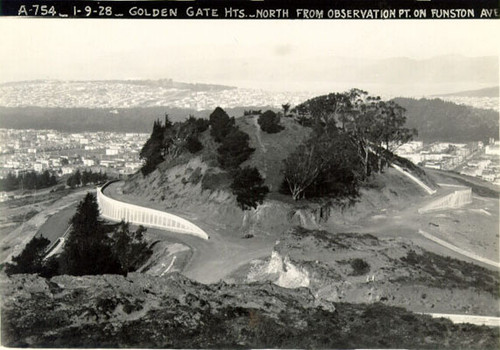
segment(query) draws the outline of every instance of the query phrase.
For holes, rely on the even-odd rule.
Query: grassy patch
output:
[[[418,254],[411,249],[406,256],[400,259],[402,263],[418,270],[419,274],[411,278],[411,281],[421,283],[428,286],[440,288],[446,287],[451,288],[467,288],[472,287],[478,290],[484,291],[489,293],[496,297],[500,297],[500,278],[499,274],[482,267],[473,264],[448,257],[444,257],[430,252],[423,252],[423,254]],[[410,277],[398,278],[398,280],[410,281]]]
[[[38,214],[38,211],[34,210],[31,210],[26,213],[17,215],[16,215],[9,217],[9,221],[12,222],[26,222],[37,214]]]
[[[199,167],[197,167],[191,174],[188,179],[188,181],[195,185],[201,180],[203,176],[202,171],[203,170]]]
[[[213,172],[208,172],[202,177],[201,182],[202,190],[208,190],[213,191],[228,188],[231,182],[231,178],[229,174],[225,172],[221,172],[217,173]]]

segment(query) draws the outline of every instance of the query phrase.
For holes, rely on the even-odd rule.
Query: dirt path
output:
[[[155,229],[148,229],[156,234],[174,242],[179,242],[189,247],[192,254],[190,259],[183,268],[182,273],[186,276],[201,283],[209,284],[218,282],[240,267],[255,259],[264,258],[270,256],[274,245],[267,240],[257,238],[249,239],[238,238],[230,239],[213,230],[210,231],[211,240],[204,240],[190,235],[186,235]]]
[[[500,317],[484,316],[469,315],[455,314],[429,313],[423,313],[430,315],[434,318],[445,318],[449,319],[454,323],[468,323],[478,325],[482,325],[494,327],[500,327]]]
[[[261,135],[261,129],[258,123],[258,116],[254,116],[253,120],[255,127],[255,134],[258,142],[264,153],[268,152],[265,146],[262,142]]]
[[[500,269],[500,265],[499,263],[470,252],[460,248],[434,236],[427,232],[422,230],[417,231],[427,238],[441,245],[462,255],[485,264],[487,264]]]
[[[203,222],[198,222],[191,213],[182,213],[176,211],[172,213],[192,222],[201,227],[210,237],[209,241],[191,235],[171,232],[158,229],[149,228],[148,230],[173,242],[179,242],[191,248],[192,256],[184,267],[182,273],[188,277],[202,283],[215,283],[221,280],[240,267],[255,259],[262,258],[270,256],[275,243],[275,238],[269,235],[256,236],[250,239],[245,239],[240,236]],[[133,203],[134,199],[126,196],[117,191],[123,183],[117,182],[107,186],[105,193],[108,196],[117,200]],[[134,204],[138,205],[136,200]]]

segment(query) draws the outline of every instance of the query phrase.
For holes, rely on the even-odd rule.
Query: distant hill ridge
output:
[[[497,87],[492,87],[475,90],[463,91],[453,93],[436,95],[432,95],[432,97],[446,97],[450,96],[465,97],[482,97],[499,98],[499,92],[500,94],[499,86],[495,86]]]
[[[102,108],[57,108],[35,107],[0,107],[0,127],[16,129],[52,129],[68,132],[96,131],[127,132],[150,132],[153,121],[168,114],[173,121],[185,120],[190,114],[196,117],[208,117],[210,110],[199,111],[187,108],[161,107],[121,108],[116,109]],[[493,110],[480,109],[436,99],[395,98],[394,101],[407,110],[407,127],[415,128],[419,131],[418,139],[428,142],[439,141],[457,142],[484,141],[491,137],[499,139],[499,113]],[[240,117],[246,109],[268,110],[270,106],[260,105],[232,108],[225,108],[230,116]]]
[[[165,79],[131,79],[91,80],[46,80],[42,79],[1,83],[0,82],[0,87],[5,86],[16,86],[30,84],[55,84],[59,83],[74,84],[119,84],[140,85],[154,87],[162,87],[183,89],[200,90],[202,91],[207,90],[222,90],[235,89],[238,87],[217,84],[195,83],[189,83],[173,81],[172,79],[167,78]]]
[[[407,120],[406,123],[407,127],[418,129],[418,139],[427,142],[443,141],[446,142],[460,142],[485,141],[492,137],[498,140],[499,136],[499,112],[492,110],[475,108],[446,101],[437,98],[433,99],[394,98],[395,102],[406,109]]]

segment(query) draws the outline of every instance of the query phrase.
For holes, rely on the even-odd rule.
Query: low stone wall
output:
[[[188,234],[196,236],[205,239],[209,238],[208,234],[197,226],[187,220],[172,214],[165,212],[123,202],[105,196],[103,192],[108,183],[97,189],[97,200],[99,207],[101,216],[106,219],[119,222],[123,220],[137,225],[141,225],[148,227],[162,229],[179,233]]]
[[[438,199],[419,209],[419,213],[424,213],[432,211],[442,210],[447,209],[452,209],[461,207],[472,202],[472,192],[471,188],[466,188],[468,189],[458,190],[448,195]]]

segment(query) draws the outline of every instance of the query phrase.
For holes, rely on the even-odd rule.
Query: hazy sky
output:
[[[498,32],[500,28],[496,20],[422,21],[251,21],[195,20],[189,21],[175,20],[121,20],[0,18],[0,30],[2,37],[0,60],[0,82],[36,79],[127,79],[131,78],[148,79],[171,78],[178,81],[196,81],[227,82],[231,76],[242,81],[251,80],[256,69],[271,80],[276,78],[276,69],[286,64],[296,64],[290,69],[301,69],[301,65],[315,65],[315,59],[322,57],[349,57],[363,60],[376,58],[405,57],[420,59],[443,55],[499,56]],[[223,71],[228,64],[233,71],[229,73]]]

